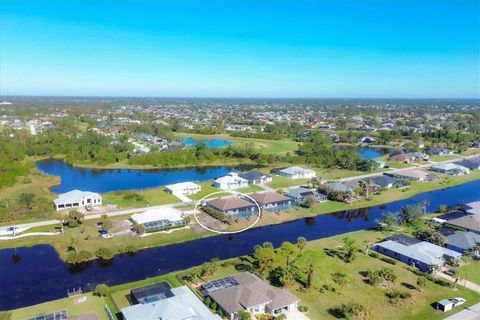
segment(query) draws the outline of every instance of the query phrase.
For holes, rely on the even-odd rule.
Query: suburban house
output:
[[[248,201],[241,198],[235,197],[228,197],[226,198],[218,198],[211,200],[205,202],[205,205],[210,208],[214,209],[228,215],[240,216],[244,217],[249,216],[255,213],[257,206],[251,202]]]
[[[328,182],[324,185],[330,190],[336,192],[348,194],[353,194],[354,190],[354,188],[351,184],[347,184],[343,182]]]
[[[396,178],[412,180],[421,181],[428,181],[432,175],[428,173],[420,170],[414,169],[408,169],[406,170],[384,173],[384,175]]]
[[[245,179],[241,177],[236,173],[235,172],[231,172],[224,176],[219,178],[214,181],[214,186],[217,188],[224,190],[232,190],[240,188],[248,187],[248,180]]]
[[[289,209],[294,205],[292,199],[286,196],[275,191],[268,191],[266,192],[249,194],[250,198],[254,199],[262,209],[273,211]]]
[[[293,188],[286,192],[285,195],[295,201],[295,203],[300,204],[304,204],[307,200],[308,198],[312,198],[316,201],[318,202],[322,202],[327,201],[327,196],[318,192],[317,190],[313,188],[297,187],[298,188]]]
[[[467,208],[465,208],[465,212],[469,214],[479,214],[480,216],[480,201],[477,201],[469,203],[466,204]]]
[[[134,214],[131,217],[132,220],[139,224],[143,225],[144,229],[146,233],[159,231],[174,228],[185,226],[185,222],[181,215],[181,213],[179,210],[169,207],[160,207],[162,208],[149,209],[143,212]]]
[[[463,254],[466,251],[470,250],[476,246],[480,246],[480,235],[472,232],[466,231],[455,231],[454,233],[445,237],[446,241],[446,246],[447,248],[458,252]]]
[[[165,189],[168,193],[173,194],[182,194],[184,195],[189,194],[193,194],[197,193],[201,191],[201,186],[192,182],[182,182],[180,183],[172,184],[165,186]]]
[[[460,165],[452,163],[442,163],[444,164],[433,165],[430,169],[430,170],[446,174],[453,175],[465,175],[469,173],[470,171],[469,169]]]
[[[432,155],[436,155],[440,156],[451,155],[453,154],[453,150],[445,148],[433,147],[428,150],[428,152]]]
[[[248,171],[250,172],[240,173],[239,176],[240,177],[247,180],[249,184],[265,184],[272,181],[272,177],[261,172],[257,171]]]
[[[378,252],[417,268],[425,272],[431,272],[444,265],[445,259],[459,259],[462,255],[461,253],[427,242],[423,241],[404,235],[394,235],[394,236],[387,238],[383,241],[376,244],[371,248]]]
[[[228,319],[234,320],[237,313],[241,311],[246,311],[255,314],[260,314],[264,313],[276,316],[296,310],[298,306],[299,299],[287,290],[273,287],[255,275],[248,272],[243,272],[233,276],[204,283],[201,287],[203,293],[213,299],[222,310]]]
[[[376,164],[378,167],[379,168],[384,168],[386,166],[386,162],[378,159],[373,159],[373,160]]]
[[[455,219],[449,220],[444,223],[445,226],[447,226],[462,230],[470,231],[475,233],[480,234],[480,214],[467,214],[467,215]]]
[[[364,179],[369,181],[371,185],[375,186],[382,189],[388,189],[393,187],[398,181],[398,179],[388,176],[383,175],[381,176],[375,176],[370,178]]]
[[[102,197],[97,193],[86,191],[77,190],[74,190],[61,194],[60,194],[58,198],[54,200],[54,204],[57,211],[65,209],[77,208],[79,207],[94,206],[101,205],[102,201]]]
[[[452,162],[455,164],[466,168],[470,170],[480,170],[480,158],[472,158],[470,159],[464,159],[460,161]]]
[[[398,154],[390,156],[390,160],[399,162],[408,163],[412,162],[416,159],[412,158],[409,154]]]
[[[183,286],[175,288],[171,288],[167,283],[163,282],[152,285],[142,288],[132,290],[131,295],[134,305],[120,309],[124,320],[152,319],[185,320],[222,320],[219,316],[211,312],[202,302],[187,286]],[[137,297],[141,297],[140,301]]]
[[[316,176],[316,174],[314,170],[308,169],[296,166],[292,166],[292,167],[285,168],[278,171],[278,175],[286,177],[290,179],[291,179],[312,178]]]

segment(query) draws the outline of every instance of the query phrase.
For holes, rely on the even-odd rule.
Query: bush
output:
[[[308,312],[308,307],[303,305],[299,305],[298,308],[299,311],[302,312]]]
[[[87,261],[93,257],[92,253],[86,250],[81,250],[81,251],[77,253],[76,251],[69,251],[66,258],[66,262],[71,264],[75,264]]]
[[[335,312],[342,317],[348,319],[358,319],[367,318],[369,317],[369,313],[366,308],[366,307],[360,304],[356,303],[349,303],[347,304],[342,304],[339,308],[335,309]]]
[[[112,250],[108,248],[102,247],[95,252],[95,253],[98,258],[105,260],[109,260],[113,258],[114,256],[114,254]]]
[[[130,254],[134,254],[138,252],[138,248],[134,245],[132,244],[128,245],[127,244],[125,251]]]
[[[134,221],[132,224],[132,230],[138,234],[141,235],[145,232],[144,226],[143,225],[138,223]]]
[[[411,297],[411,293],[410,292],[395,290],[389,292],[387,292],[386,295],[388,298],[390,303],[394,304],[395,305],[401,304],[404,300],[408,299]]]
[[[93,292],[94,295],[102,297],[107,296],[109,292],[109,288],[106,284],[102,283],[103,284],[97,284]]]
[[[71,228],[74,228],[83,223],[84,218],[84,214],[76,210],[71,210],[68,214],[67,218],[66,219],[66,225]]]
[[[397,261],[393,259],[386,257],[380,257],[380,261],[381,260],[392,265],[396,265]]]

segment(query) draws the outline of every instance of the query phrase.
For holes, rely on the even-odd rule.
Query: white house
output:
[[[180,182],[182,183],[178,183],[165,186],[165,190],[169,193],[174,194],[185,194],[183,195],[189,194],[193,194],[197,193],[201,191],[201,186],[192,182]]]
[[[156,208],[149,209],[143,212],[134,214],[130,218],[139,224],[144,225],[145,232],[150,232],[159,231],[164,229],[184,226],[185,222],[181,215],[181,211],[174,208],[168,207],[162,207]]]
[[[102,197],[97,193],[87,191],[74,190],[61,194],[60,194],[58,198],[54,200],[54,204],[57,211],[65,209],[75,208],[80,207],[101,205],[102,201]]]
[[[291,166],[293,167],[286,168],[278,171],[278,175],[286,177],[292,179],[308,178],[312,178],[316,176],[316,172],[310,169],[307,169],[296,166]]]
[[[238,174],[234,172],[230,172],[225,176],[219,178],[214,181],[214,186],[217,188],[224,190],[231,190],[241,188],[248,187],[248,180],[245,179],[239,176],[238,175]]]

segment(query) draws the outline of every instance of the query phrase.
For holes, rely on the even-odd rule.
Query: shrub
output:
[[[105,260],[109,260],[113,258],[114,256],[114,254],[112,250],[108,248],[102,247],[95,252],[95,253],[98,258]]]
[[[138,234],[141,235],[145,232],[145,230],[143,225],[136,222],[133,222],[132,225],[132,230]]]
[[[343,304],[338,308],[335,311],[342,317],[348,319],[358,319],[367,318],[369,317],[369,313],[365,306],[362,305],[357,303],[349,303],[347,304]]]
[[[66,225],[71,228],[74,228],[83,223],[84,218],[84,214],[76,210],[71,210],[68,214],[66,220]]]
[[[308,307],[303,305],[299,305],[298,308],[299,311],[302,312],[308,312]]]
[[[392,265],[396,265],[397,261],[393,259],[386,257],[381,257],[380,260],[381,260]]]
[[[411,293],[410,292],[395,290],[385,293],[388,298],[390,303],[397,305],[401,304],[404,300],[408,299],[411,297]]]
[[[107,295],[109,292],[109,288],[106,284],[102,283],[101,284],[97,284],[93,292],[93,294],[101,297],[107,296]]]
[[[128,245],[127,244],[125,251],[130,254],[134,254],[138,252],[138,250],[136,246],[132,244]]]

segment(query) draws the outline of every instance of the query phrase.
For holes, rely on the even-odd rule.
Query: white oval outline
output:
[[[201,199],[196,202],[194,209],[193,214],[196,221],[200,226],[209,231],[214,233],[221,234],[234,234],[242,232],[247,230],[251,228],[257,224],[261,216],[262,211],[259,205],[253,198],[246,194],[239,192],[231,190],[225,190],[223,191],[217,191],[209,194],[205,196]],[[243,229],[236,231],[220,231],[212,229],[202,224],[199,220],[196,214],[198,205],[208,197],[209,197],[216,194],[221,194],[225,193],[225,192],[236,195],[240,195],[245,196],[252,200],[259,210],[258,213],[257,218],[254,222],[254,223],[247,227]]]

